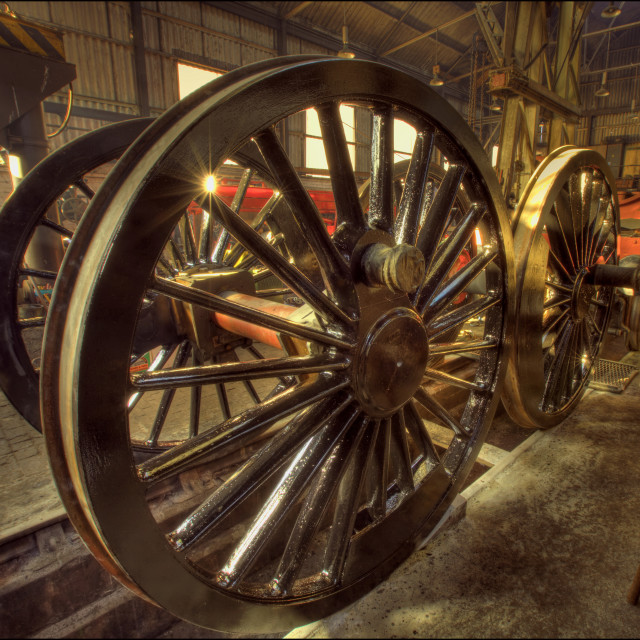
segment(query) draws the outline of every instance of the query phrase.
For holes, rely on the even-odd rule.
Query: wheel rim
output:
[[[53,392],[63,425],[83,425],[62,430],[66,474],[57,483],[69,482],[112,569],[164,607],[193,622],[226,630],[285,629],[344,605],[384,576],[411,551],[413,542],[436,524],[472,465],[497,402],[512,281],[508,227],[491,171],[477,142],[450,107],[419,82],[377,64],[334,60],[293,65],[238,83],[196,106],[164,137],[158,136],[141,164],[129,163],[126,175],[113,177],[103,203],[99,234],[88,249],[70,299],[71,313],[62,333],[62,358],[73,365],[61,372],[59,389],[43,388],[43,405]],[[303,223],[317,263],[329,296],[310,287],[297,271],[277,266],[277,259],[213,199],[211,203],[227,227],[279,276],[288,275],[295,291],[325,320],[292,327],[272,318],[263,324],[316,343],[298,365],[288,358],[286,370],[300,376],[314,375],[254,411],[245,411],[218,428],[225,432],[236,424],[243,429],[264,428],[285,415],[294,416],[233,478],[221,486],[234,507],[239,483],[265,480],[243,541],[237,539],[226,564],[194,557],[201,541],[225,539],[202,510],[169,531],[163,531],[153,516],[139,478],[157,479],[197,461],[193,454],[201,445],[209,454],[213,428],[202,437],[138,466],[133,465],[122,398],[128,386],[130,342],[121,329],[133,336],[140,301],[172,220],[147,226],[143,243],[127,226],[141,223],[152,198],[160,198],[171,212],[184,198],[184,176],[174,158],[186,165],[184,150],[198,144],[210,121],[233,133],[230,140],[208,138],[203,156],[215,165],[257,136],[278,187]],[[307,205],[270,126],[285,116],[329,100],[322,119],[338,213],[338,229],[331,239]],[[387,140],[393,104],[424,131],[415,148],[414,178],[426,177],[428,130],[437,125],[437,143],[453,164],[438,207],[420,230],[410,221],[419,213],[419,191],[408,191],[405,212],[394,239],[388,196],[391,177]],[[359,207],[355,182],[343,179],[346,149],[335,114],[339,101],[374,105],[373,194],[368,231]],[[434,264],[413,296],[363,284],[359,269],[371,244],[391,246],[416,239]],[[424,374],[451,382],[451,375],[424,370],[428,357],[465,350],[478,356],[471,382],[452,378],[469,393],[459,420],[435,403],[420,385]],[[465,245],[480,219],[491,232],[487,250],[452,288],[437,289],[456,256],[452,241]],[[467,225],[442,251],[436,251],[461,176],[460,163],[467,169],[469,189],[480,210],[466,217]],[[480,312],[484,313],[480,339],[462,345],[439,345],[436,335]],[[438,316],[476,274],[485,273],[486,291],[483,300],[452,316]],[[334,533],[323,548],[328,558],[317,572],[309,556],[308,537],[326,531],[321,525],[324,503],[333,503]],[[450,426],[449,446],[438,454],[415,408],[414,395],[437,421]],[[269,538],[270,508],[295,522],[291,539]],[[255,554],[275,544],[280,565],[264,578],[255,572]],[[127,272],[128,291],[115,292],[120,251],[133,250],[139,259]],[[257,94],[263,103],[240,128],[230,129],[224,123]],[[265,460],[274,469],[289,465],[279,484],[284,499],[268,498],[276,478],[264,471]],[[178,298],[195,300],[194,295],[156,278],[153,288]],[[400,383],[393,382],[395,362],[384,346],[396,339]],[[127,513],[135,515],[135,531],[122,535]],[[87,365],[96,358],[107,366],[99,375]],[[320,94],[300,88],[323,80]],[[77,404],[69,393],[73,384],[82,384]],[[81,330],[81,349],[75,350],[70,337]],[[108,469],[112,487],[108,498],[102,473]],[[287,110],[281,107],[282,86],[289,88]],[[103,265],[100,279],[90,274],[97,260]],[[111,500],[114,485],[123,499],[118,506]],[[87,463],[100,450],[100,469]],[[152,166],[139,193],[140,172]],[[111,385],[92,395],[106,375]],[[239,314],[216,300],[216,310]],[[226,518],[242,522],[241,508]],[[312,480],[313,472],[324,465],[326,473]],[[128,213],[116,222],[116,205]],[[418,105],[429,103],[431,112],[422,114]],[[360,505],[360,484],[369,486]],[[386,371],[381,385],[376,362]],[[428,324],[414,310],[430,314]],[[151,142],[153,128],[144,135]],[[300,562],[308,564],[296,575]]]
[[[565,419],[573,410],[582,395],[605,334],[614,297],[612,288],[588,285],[584,281],[587,269],[597,263],[618,264],[616,251],[618,216],[615,182],[605,160],[597,152],[573,147],[561,147],[548,156],[536,170],[527,186],[516,215],[518,222],[514,236],[517,280],[517,321],[506,387],[505,406],[513,419],[520,424],[537,428],[550,427]]]
[[[64,224],[60,229],[50,222],[46,214],[70,186],[77,188],[89,199],[93,191],[84,181],[85,176],[102,165],[117,159],[138,135],[152,122],[151,117],[114,124],[87,134],[69,143],[46,158],[28,174],[5,203],[0,213],[0,235],[2,242],[0,249],[0,323],[4,337],[0,344],[0,385],[12,404],[33,427],[40,430],[38,374],[26,345],[23,330],[45,326],[46,308],[41,308],[42,316],[30,322],[20,322],[16,296],[18,277],[31,273],[22,269],[24,258],[35,230],[45,225],[52,236],[57,235],[61,238],[72,238],[73,230]],[[51,264],[49,281],[52,289],[58,267]]]

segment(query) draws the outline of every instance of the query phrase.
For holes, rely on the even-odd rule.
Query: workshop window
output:
[[[183,98],[213,79],[222,75],[222,72],[197,67],[179,62],[177,65],[178,73],[179,100]]]
[[[312,108],[306,110],[305,153],[305,164],[307,168],[328,170],[328,168],[320,127],[317,111]],[[340,112],[352,166],[355,168],[355,111],[354,107],[346,105],[340,105]]]

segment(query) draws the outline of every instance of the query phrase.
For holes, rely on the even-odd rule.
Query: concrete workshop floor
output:
[[[640,374],[622,395],[591,391],[567,421],[541,434],[525,452],[469,499],[465,517],[408,560],[372,592],[342,612],[292,632],[288,637],[332,638],[337,637],[640,637],[640,607],[627,604],[626,596],[640,561]],[[640,367],[640,353],[628,354],[623,361]]]

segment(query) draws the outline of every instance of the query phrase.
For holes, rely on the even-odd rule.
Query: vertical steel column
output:
[[[145,55],[143,22],[141,4],[138,0],[130,2],[132,32],[133,36],[134,61],[136,88],[137,99],[140,116],[150,116],[150,109]]]

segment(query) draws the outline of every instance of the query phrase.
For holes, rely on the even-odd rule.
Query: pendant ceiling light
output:
[[[490,106],[489,107],[491,111],[498,112],[502,111],[502,107],[501,106],[497,101],[495,97],[492,97]]]
[[[601,13],[601,17],[607,19],[611,19],[621,14],[621,10],[619,7],[615,6],[613,2],[609,2],[609,4]]]
[[[603,73],[601,85],[599,89],[595,92],[595,96],[601,98],[606,97],[610,94],[607,88],[606,89],[607,72],[609,56],[610,46],[610,39],[611,33],[609,30],[609,37],[607,47],[606,61],[605,66],[605,70]]]
[[[349,49],[348,28],[346,24],[346,5],[343,9],[343,18],[342,37],[342,41],[343,45],[341,50],[338,52],[337,56],[341,58],[347,59],[351,59],[355,58],[355,53]]]
[[[436,30],[436,39],[435,60],[435,64],[432,69],[433,71],[433,76],[429,84],[432,86],[443,86],[444,82],[439,75],[440,71],[440,67],[438,63],[438,30]]]

